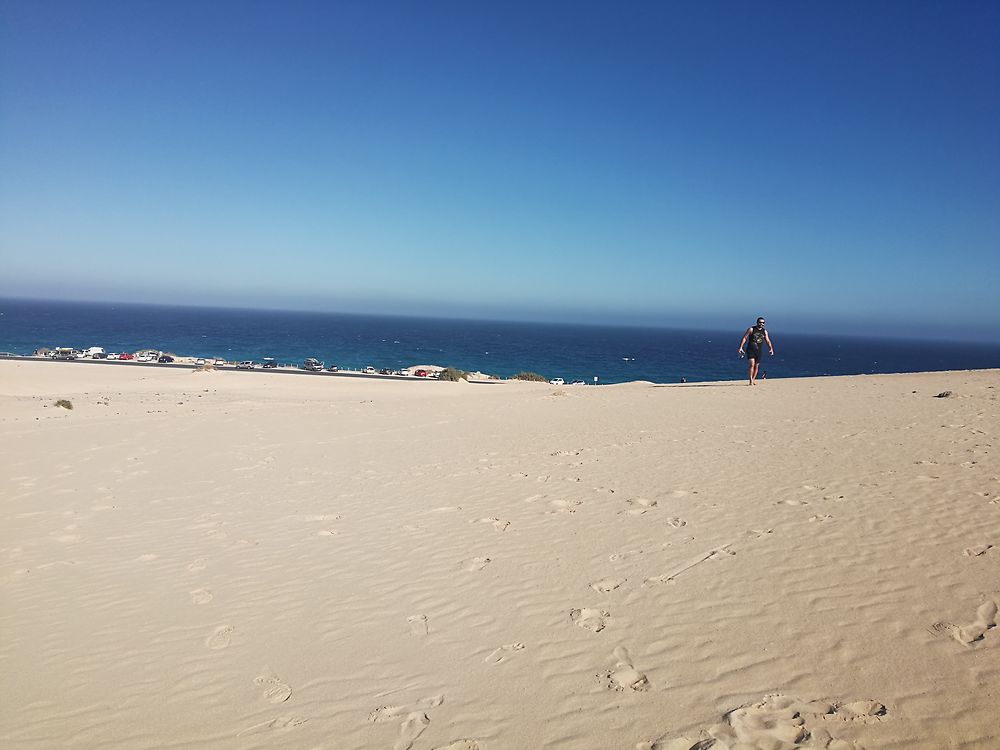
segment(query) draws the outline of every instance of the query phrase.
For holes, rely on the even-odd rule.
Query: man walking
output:
[[[749,385],[754,386],[762,354],[763,347],[766,343],[770,355],[774,356],[774,349],[765,326],[765,321],[764,317],[759,317],[755,325],[746,329],[739,346],[739,353],[740,357],[746,356],[748,360],[748,367]],[[744,354],[744,347],[745,343],[747,348]]]

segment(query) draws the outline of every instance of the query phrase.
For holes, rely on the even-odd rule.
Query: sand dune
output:
[[[0,745],[15,748],[390,748],[400,750],[811,748],[1000,748],[997,696],[1000,685],[1000,467],[993,444],[1000,427],[998,371],[767,381],[752,389],[740,383],[557,388],[550,385],[422,383],[0,361],[0,450],[3,456],[0,549],[0,652],[6,677],[0,690]]]

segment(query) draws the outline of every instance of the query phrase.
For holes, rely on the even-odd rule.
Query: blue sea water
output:
[[[269,357],[294,364],[313,356],[347,370],[370,366],[395,369],[420,364],[452,366],[506,377],[524,370],[550,377],[605,383],[645,380],[661,383],[731,380],[745,377],[746,363],[735,354],[743,330],[715,331],[392,317],[328,313],[0,299],[0,350],[26,355],[38,348],[103,346],[108,352],[153,348],[178,354],[239,360]],[[785,334],[774,324],[769,328],[777,353],[761,363],[769,378],[994,368],[1000,368],[1000,345]]]

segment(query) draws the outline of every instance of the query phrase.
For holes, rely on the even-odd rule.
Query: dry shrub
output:
[[[450,367],[446,367],[438,373],[438,380],[456,382],[460,380],[468,380],[468,375],[466,372],[456,368]]]

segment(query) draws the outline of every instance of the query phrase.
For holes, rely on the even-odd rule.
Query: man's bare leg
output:
[[[752,359],[748,359],[748,367],[749,385],[755,385],[755,381],[759,364],[758,364],[757,360],[750,358]]]

